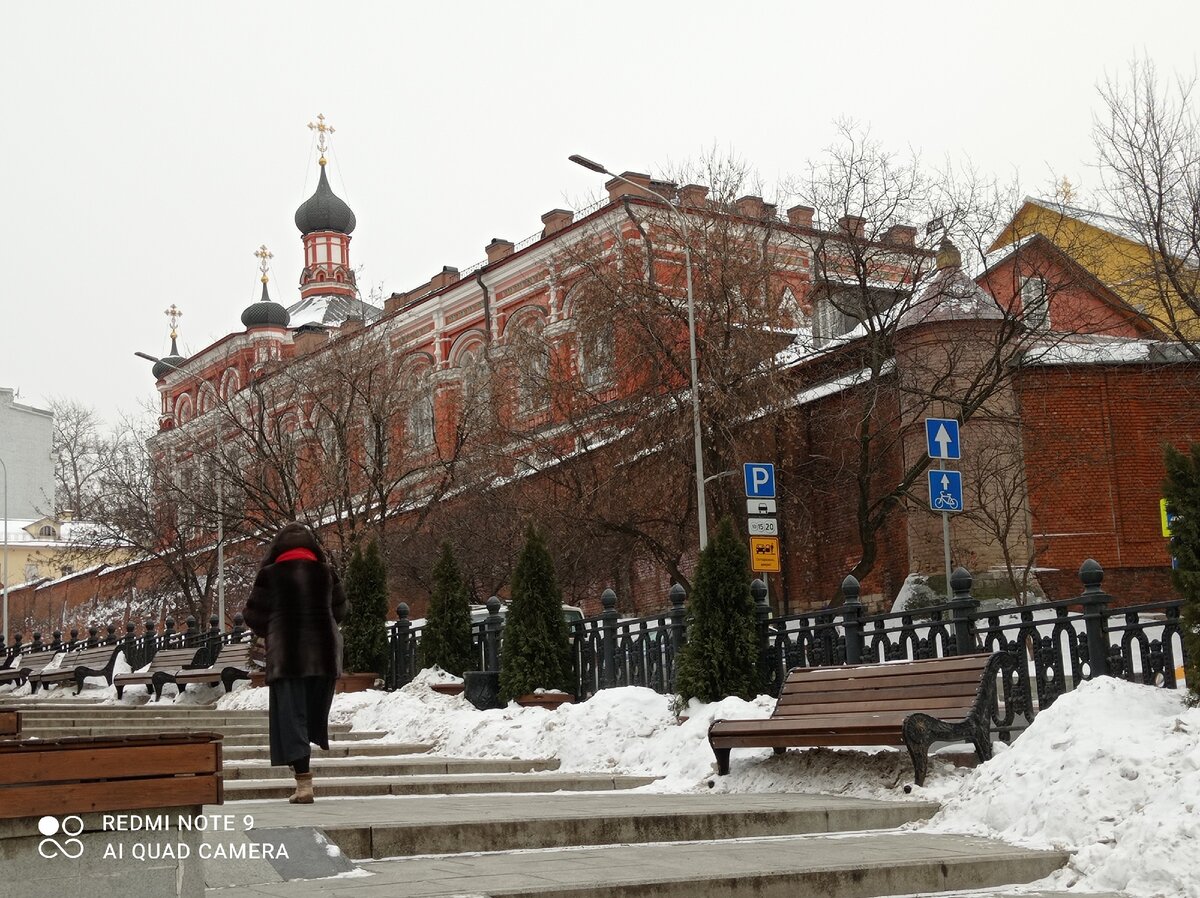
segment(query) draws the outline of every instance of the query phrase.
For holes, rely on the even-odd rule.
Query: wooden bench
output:
[[[251,644],[247,642],[223,644],[213,664],[203,669],[181,671],[166,682],[175,682],[180,694],[184,692],[188,684],[222,684],[226,692],[231,692],[234,682],[240,679],[249,679],[251,667]]]
[[[0,737],[7,737],[19,735],[21,728],[21,712],[14,710],[4,710],[0,712]]]
[[[51,649],[37,652],[30,652],[14,659],[10,667],[0,670],[0,685],[14,682],[16,690],[26,683],[34,672],[41,672],[51,665],[59,651]]]
[[[928,749],[934,741],[963,740],[972,742],[981,761],[992,758],[990,725],[999,672],[1014,672],[1016,663],[1009,653],[977,654],[925,660],[836,667],[800,668],[790,671],[770,719],[717,720],[710,726],[709,739],[721,775],[728,774],[730,750],[736,747],[770,747],[781,754],[790,746],[906,745],[912,761],[917,785],[923,785],[926,776]]]
[[[113,680],[118,699],[123,697],[124,688],[131,685],[146,685],[147,691],[153,693],[156,701],[160,701],[164,684],[173,682],[176,675],[190,668],[207,667],[207,647],[192,647],[188,648],[158,650],[147,668],[141,671],[114,675]]]
[[[52,740],[0,740],[0,819],[166,807],[220,804],[223,800],[221,736],[212,732],[129,737],[69,737]]]
[[[59,668],[41,671],[30,675],[31,693],[36,693],[39,685],[45,690],[55,685],[73,680],[76,684],[76,696],[82,692],[85,679],[89,677],[103,677],[107,684],[111,685],[117,656],[121,649],[119,644],[103,646],[65,653]]]

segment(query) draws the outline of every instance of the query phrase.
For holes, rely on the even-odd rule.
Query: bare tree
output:
[[[87,518],[91,513],[99,488],[99,483],[112,443],[102,431],[102,424],[95,410],[66,397],[54,397],[49,405],[53,416],[53,438],[52,447],[55,463],[55,491],[53,512],[70,511],[80,517]]]

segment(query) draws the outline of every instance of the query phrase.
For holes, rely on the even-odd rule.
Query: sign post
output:
[[[943,527],[943,544],[947,600],[953,598],[950,584],[951,574],[950,531],[949,515],[964,510],[961,472],[946,470],[945,460],[956,460],[961,458],[959,423],[956,419],[928,418],[925,423],[928,458],[939,460],[938,470],[927,471],[931,509],[941,512]]]
[[[743,469],[750,539],[751,568],[754,573],[781,573],[781,555],[776,504],[775,470],[773,463],[744,463]],[[769,602],[769,577],[763,576],[763,582],[767,586]]]

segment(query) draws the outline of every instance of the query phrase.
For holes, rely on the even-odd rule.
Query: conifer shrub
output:
[[[1170,510],[1176,515],[1172,524],[1171,548],[1177,564],[1171,578],[1185,601],[1181,613],[1181,633],[1188,660],[1185,674],[1193,704],[1200,702],[1200,444],[1193,444],[1185,454],[1169,446],[1166,450],[1167,477],[1164,486],[1164,494]]]
[[[500,679],[500,696],[504,702],[540,688],[568,691],[571,675],[569,633],[561,608],[562,602],[552,559],[541,533],[531,525],[526,532],[526,540],[512,577],[510,605],[504,627]]]
[[[753,699],[759,692],[758,653],[755,606],[751,593],[748,550],[736,534],[732,520],[727,517],[722,520],[714,537],[699,555],[687,617],[687,641],[676,662],[676,689],[681,707],[694,697],[708,703],[730,696]]]
[[[373,672],[386,677],[388,649],[386,625],[388,597],[386,568],[377,544],[372,540],[364,553],[359,546],[355,548],[348,566],[344,587],[350,607],[342,626],[344,642],[344,667],[349,672],[365,673]]]
[[[460,676],[467,670],[477,666],[472,637],[469,597],[450,543],[443,542],[440,555],[433,571],[433,589],[420,645],[422,667],[437,666],[449,673]]]

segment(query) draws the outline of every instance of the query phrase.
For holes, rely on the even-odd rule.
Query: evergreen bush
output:
[[[386,677],[388,654],[387,633],[386,626],[388,597],[386,569],[377,542],[371,541],[364,552],[356,546],[347,569],[345,589],[350,608],[342,625],[344,641],[344,666],[347,671],[361,673],[373,672]]]
[[[503,632],[502,658],[500,678],[500,697],[506,702],[518,696],[534,692],[537,688],[568,690],[571,678],[569,632],[561,610],[562,602],[552,559],[540,532],[530,526],[512,578],[510,604]]]
[[[676,662],[676,689],[681,707],[693,698],[710,703],[731,695],[752,700],[760,691],[755,605],[749,589],[751,577],[747,549],[736,534],[732,520],[727,517],[721,521],[716,534],[699,556],[688,613],[687,641]]]
[[[421,667],[437,666],[449,673],[461,677],[466,670],[478,667],[472,641],[469,597],[451,546],[448,542],[443,542],[440,556],[433,570],[433,589],[421,641]]]
[[[1181,616],[1181,629],[1185,651],[1188,656],[1186,678],[1193,703],[1200,702],[1200,444],[1193,444],[1186,454],[1168,446],[1166,450],[1166,464],[1167,476],[1164,486],[1164,493],[1169,509],[1177,516],[1172,521],[1171,551],[1178,562],[1172,573],[1173,582],[1184,600]]]

